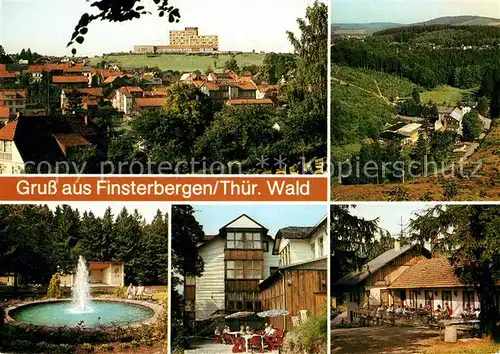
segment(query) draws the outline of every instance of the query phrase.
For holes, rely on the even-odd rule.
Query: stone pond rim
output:
[[[137,307],[150,310],[154,313],[151,317],[131,323],[117,326],[123,328],[154,324],[158,320],[159,316],[163,311],[163,307],[159,304],[136,300],[114,299],[91,298],[91,302],[119,304]],[[32,324],[20,321],[10,315],[16,311],[40,305],[44,305],[64,302],[71,303],[71,299],[44,299],[46,300],[41,300],[23,303],[11,306],[5,309],[5,320],[8,324],[24,326],[26,325],[53,328],[74,328],[79,327],[76,325],[72,326],[64,325],[56,325]],[[84,330],[96,330],[98,327],[83,327]],[[109,329],[113,327],[112,325],[99,327]]]

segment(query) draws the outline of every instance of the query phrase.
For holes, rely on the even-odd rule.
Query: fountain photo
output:
[[[131,352],[159,353],[168,352],[168,335],[169,223],[170,205],[150,203],[146,204],[132,203],[96,204],[73,203],[69,205],[50,204],[0,205],[0,334],[0,350],[30,353],[47,352],[67,353],[108,352],[127,353]]]

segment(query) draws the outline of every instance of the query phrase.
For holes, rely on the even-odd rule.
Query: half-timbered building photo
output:
[[[500,252],[498,246],[500,239],[500,207],[496,205],[447,205],[414,203],[407,204],[358,205],[354,206],[336,205],[331,206],[331,235],[332,353],[361,353],[384,352],[407,353],[437,353],[440,349],[447,353],[495,353],[494,346],[486,338],[497,333],[500,308]]]

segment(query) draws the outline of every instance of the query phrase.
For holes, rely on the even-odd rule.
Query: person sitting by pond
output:
[[[135,291],[136,293],[135,286],[131,283],[130,283],[127,290],[127,295],[128,299],[133,299],[135,296]]]
[[[438,304],[436,309],[435,312],[437,313],[441,313],[442,311],[441,305],[439,304]]]
[[[399,304],[395,312],[397,314],[402,314],[403,311],[400,305]]]
[[[431,308],[432,307],[428,304],[426,304],[424,308],[425,313],[426,312],[430,312]]]
[[[377,318],[381,318],[383,314],[384,310],[384,307],[381,305],[379,305],[376,311],[376,316]]]

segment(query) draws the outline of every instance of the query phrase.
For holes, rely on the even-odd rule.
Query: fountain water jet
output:
[[[76,314],[92,313],[93,309],[90,305],[90,287],[89,283],[88,274],[87,264],[84,258],[81,255],[79,258],[75,280],[72,290],[72,298],[73,306],[69,310],[69,312]]]

